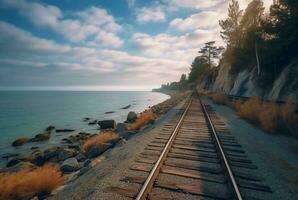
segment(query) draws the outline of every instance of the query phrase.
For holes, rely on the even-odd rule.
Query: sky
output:
[[[191,63],[199,50],[206,42],[214,40],[218,46],[223,45],[220,35],[220,28],[217,21],[226,17],[229,0],[86,0],[82,1],[60,0],[44,0],[40,1],[28,0],[0,0],[0,88],[15,87],[36,87],[40,88],[61,87],[99,88],[105,90],[148,90],[157,87],[163,83],[178,81],[182,73],[188,73]],[[241,8],[245,8],[250,0],[239,0]],[[265,0],[264,4],[268,7],[272,0]]]

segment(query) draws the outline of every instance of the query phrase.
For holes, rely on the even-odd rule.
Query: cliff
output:
[[[273,100],[285,101],[290,99],[293,101],[298,102],[298,59],[294,59],[289,65],[285,67],[276,79],[270,84],[265,85],[260,83],[257,73],[256,67],[249,68],[245,69],[234,75],[230,72],[231,68],[230,64],[226,62],[222,62],[217,68],[217,74],[213,70],[205,76],[205,79],[197,86],[200,88],[205,88],[212,92],[220,92],[231,95],[236,95],[250,97],[258,96],[266,99]]]

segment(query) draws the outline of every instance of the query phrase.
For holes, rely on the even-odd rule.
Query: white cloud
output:
[[[181,59],[189,62],[195,57],[194,53],[191,54],[191,56],[187,55],[187,52],[194,52],[196,53],[203,44],[208,41],[217,39],[217,33],[213,31],[207,30],[198,29],[194,31],[180,36],[175,36],[167,34],[160,34],[153,36],[147,34],[141,33],[135,33],[132,38],[134,45],[139,49],[146,55],[153,57],[164,57],[174,59]],[[183,51],[185,53],[184,57],[180,57],[178,58],[174,55],[183,55]]]
[[[216,19],[220,19],[222,16],[222,14],[218,12],[212,11],[203,11],[192,15],[191,16],[184,19],[180,18],[177,18],[173,20],[170,22],[170,26],[176,29],[184,31],[188,30],[192,30],[200,28],[203,29],[207,29],[216,28],[214,27],[218,26],[218,20]]]
[[[135,4],[136,0],[127,0],[127,3],[129,8],[133,8]]]
[[[113,47],[111,48],[119,47],[123,44],[123,40],[115,34],[122,30],[121,26],[115,22],[115,20],[112,15],[108,14],[106,10],[101,8],[95,7],[93,6],[85,10],[76,13],[72,13],[72,17],[68,17],[64,16],[62,12],[58,7],[36,3],[28,2],[24,0],[2,0],[1,4],[4,6],[14,8],[18,10],[20,14],[26,18],[34,24],[41,27],[46,27],[51,29],[58,33],[62,34],[66,38],[73,42],[83,42],[87,40],[91,40],[95,37],[97,38],[102,37],[102,39],[97,39],[97,44],[100,45],[102,44],[106,47]],[[105,40],[104,36],[112,40]],[[99,40],[103,43],[98,43]]]
[[[142,8],[137,11],[137,22],[141,23],[152,22],[160,22],[165,21],[166,17],[165,13],[161,7],[159,6],[155,6],[157,7],[146,7]]]
[[[72,46],[59,44],[53,41],[36,37],[30,33],[5,22],[0,22],[0,43],[0,59],[1,67],[10,68],[18,67],[27,68],[37,67],[42,68],[57,68],[65,74],[70,73],[79,75],[87,73],[89,77],[99,73],[99,79],[114,79],[117,75],[117,81],[131,85],[135,85],[141,82],[145,85],[152,85],[152,83],[158,85],[167,81],[178,80],[181,73],[185,73],[189,67],[189,63],[184,59],[160,57],[135,56],[123,51],[119,51],[107,49],[99,49],[90,47]],[[168,43],[175,40],[166,36],[160,36],[159,40]],[[176,56],[180,53],[176,51]]]

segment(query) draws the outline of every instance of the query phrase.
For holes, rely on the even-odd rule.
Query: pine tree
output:
[[[224,20],[220,20],[219,23],[222,29],[221,34],[222,39],[225,41],[228,47],[231,46],[233,47],[238,45],[240,38],[240,31],[239,27],[242,16],[242,10],[240,10],[238,1],[232,0],[232,1],[229,5],[228,14],[228,18]]]

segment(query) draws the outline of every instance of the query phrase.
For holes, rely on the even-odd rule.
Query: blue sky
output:
[[[42,1],[24,0],[0,0],[0,87],[15,86],[46,87],[68,86],[89,86],[115,90],[119,89],[140,90],[156,87],[163,83],[178,80],[182,73],[187,73],[191,63],[200,47],[206,42],[213,40],[217,41],[218,46],[223,44],[219,36],[218,20],[226,17],[228,0],[107,0],[86,0],[82,1],[60,0],[46,0]],[[243,9],[249,0],[240,0],[240,4]],[[271,0],[266,0],[265,5],[269,4]]]

